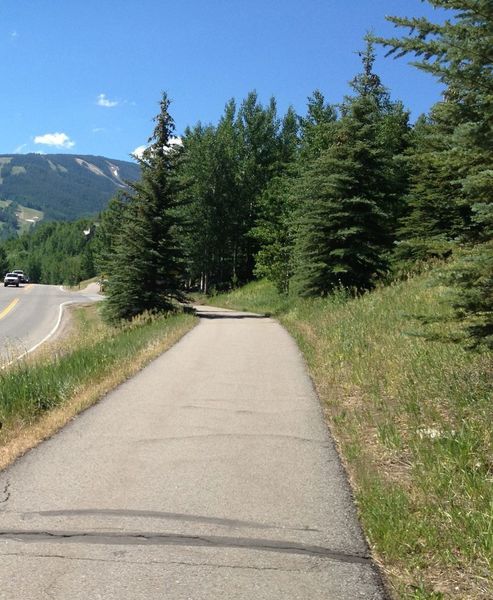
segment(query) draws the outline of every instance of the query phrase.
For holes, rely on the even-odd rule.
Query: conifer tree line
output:
[[[84,242],[85,266],[108,280],[107,317],[113,320],[128,319],[144,311],[169,310],[190,291],[197,290],[208,294],[233,288],[260,276],[270,279],[282,293],[321,297],[341,288],[350,293],[363,293],[431,259],[454,259],[450,279],[457,292],[454,304],[458,317],[464,321],[472,343],[493,347],[493,10],[492,0],[426,0],[434,7],[447,10],[448,18],[438,25],[425,18],[390,17],[401,37],[382,39],[367,38],[361,53],[361,72],[352,78],[350,95],[331,105],[318,90],[308,100],[305,115],[299,115],[291,108],[281,115],[274,98],[264,105],[253,91],[242,101],[229,100],[217,124],[198,123],[185,131],[180,144],[173,144],[175,132],[168,95],[164,93],[148,147],[141,161],[142,179],[111,201],[99,220],[95,235]],[[417,67],[433,74],[444,87],[443,98],[411,125],[407,109],[392,97],[375,70],[375,44],[383,44],[391,57],[412,56]]]
[[[306,117],[299,117],[291,107],[280,116],[274,99],[264,106],[253,91],[239,106],[231,99],[217,125],[199,123],[185,131],[180,147],[170,145],[174,130],[167,94],[163,96],[155,130],[141,162],[143,177],[129,192],[113,200],[101,219],[96,238],[100,269],[109,276],[108,311],[116,318],[127,318],[146,310],[171,307],[171,301],[188,289],[209,293],[233,288],[261,275],[270,278],[282,293],[292,288],[302,295],[324,295],[341,286],[358,292],[371,288],[388,269],[394,236],[407,183],[400,159],[408,145],[409,132],[408,115],[401,103],[393,101],[373,70],[375,55],[371,40],[362,54],[363,71],[352,80],[353,93],[338,106],[329,105],[318,90],[309,98]],[[151,187],[156,177],[161,183]]]
[[[397,26],[409,30],[405,37],[377,40],[389,48],[389,54],[417,56],[417,66],[435,75],[445,86],[444,98],[411,127],[408,112],[400,102],[393,100],[375,70],[374,41],[367,37],[360,73],[351,81],[351,94],[332,106],[318,90],[309,98],[305,116],[297,116],[292,108],[280,116],[274,99],[264,106],[253,91],[239,106],[231,99],[217,125],[199,123],[185,131],[180,148],[169,144],[174,131],[167,95],[163,96],[156,128],[142,162],[143,177],[130,194],[113,201],[97,232],[103,249],[101,265],[110,278],[108,309],[115,318],[128,317],[147,309],[166,307],[187,288],[209,293],[243,284],[255,277],[267,277],[282,291],[308,296],[326,295],[341,287],[353,293],[365,292],[400,269],[433,258],[446,258],[451,254],[464,255],[453,275],[460,291],[456,301],[457,312],[466,319],[473,338],[493,346],[493,242],[492,171],[493,133],[493,6],[488,0],[428,0],[435,7],[450,9],[450,19],[439,25],[422,18],[389,18]]]
[[[100,267],[109,277],[108,313],[114,318],[128,318],[144,310],[167,308],[188,289],[207,293],[229,289],[259,277],[268,277],[282,293],[292,292],[304,296],[324,296],[341,287],[351,293],[362,293],[401,270],[432,258],[460,257],[452,276],[459,291],[455,304],[458,315],[466,321],[473,340],[493,347],[493,185],[493,6],[489,0],[428,0],[435,7],[450,9],[450,18],[437,25],[424,18],[389,18],[396,26],[409,32],[403,37],[374,40],[368,37],[361,55],[362,71],[351,80],[351,93],[336,105],[329,104],[318,90],[309,98],[305,116],[298,116],[292,108],[280,116],[274,98],[265,106],[253,91],[240,103],[229,101],[217,125],[199,123],[184,132],[181,147],[169,144],[175,130],[169,111],[170,101],[164,93],[154,132],[142,162],[143,177],[130,193],[113,200],[98,229]],[[393,56],[414,55],[418,68],[431,72],[445,87],[443,99],[412,126],[403,103],[393,100],[375,70],[375,43],[384,44]]]

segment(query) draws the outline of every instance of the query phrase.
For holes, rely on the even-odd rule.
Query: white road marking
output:
[[[74,301],[66,301],[59,305],[59,313],[58,317],[57,322],[53,328],[48,335],[39,342],[5,365],[1,368],[3,369],[20,360],[24,357],[36,350],[36,349],[50,339],[56,332],[60,325],[62,318],[65,305],[74,303]]]

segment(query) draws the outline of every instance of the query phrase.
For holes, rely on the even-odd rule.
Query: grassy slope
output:
[[[163,318],[143,318],[121,328],[112,328],[103,324],[96,306],[77,308],[73,310],[73,329],[69,338],[53,345],[44,346],[44,351],[32,358],[19,362],[4,370],[0,370],[0,422],[3,426],[0,431],[0,469],[6,466],[19,455],[49,436],[62,426],[76,414],[96,402],[107,392],[141,369],[151,360],[166,350],[194,326],[198,319],[190,315],[178,314]]]
[[[467,352],[454,343],[428,341],[416,334],[422,327],[413,315],[445,316],[449,309],[441,300],[444,290],[432,285],[428,274],[375,291],[360,298],[347,300],[343,296],[314,300],[281,298],[267,282],[253,283],[230,294],[210,298],[212,304],[275,314],[296,339],[305,356],[351,479],[365,531],[397,598],[430,598],[484,599],[493,597],[492,566],[493,546],[493,453],[491,433],[493,384],[491,355]],[[427,332],[437,327],[443,332],[448,326],[427,326]]]
[[[19,205],[19,211],[17,214],[18,222],[20,229],[20,233],[23,233],[29,230],[34,223],[37,223],[43,220],[44,214],[42,211],[22,206]]]
[[[39,222],[43,220],[44,214],[42,211],[30,208],[18,204],[19,210],[17,214],[17,219],[19,227],[19,233],[23,233],[26,231],[28,231],[33,224],[33,221]],[[11,204],[11,200],[0,200],[0,207],[4,207]],[[0,226],[2,225],[0,222]]]

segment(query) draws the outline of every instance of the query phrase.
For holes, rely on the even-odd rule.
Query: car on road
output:
[[[4,286],[6,287],[10,285],[14,286],[19,287],[20,280],[18,275],[14,272],[10,272],[5,275],[4,280]]]
[[[12,273],[17,274],[19,278],[20,283],[29,283],[29,280],[26,274],[21,270],[17,269],[18,270],[13,270]]]

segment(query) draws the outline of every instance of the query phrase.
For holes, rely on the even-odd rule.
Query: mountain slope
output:
[[[23,155],[0,155],[0,200],[8,200],[32,208],[43,211],[47,219],[70,220],[96,213],[103,209],[109,200],[117,191],[127,189],[126,182],[138,179],[140,175],[140,169],[137,164],[98,156],[59,154],[27,154]]]

